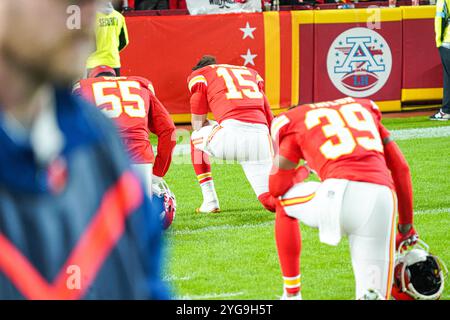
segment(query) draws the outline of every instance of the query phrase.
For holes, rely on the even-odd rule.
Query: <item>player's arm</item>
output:
[[[391,172],[398,200],[398,210],[399,214],[398,231],[396,242],[397,247],[405,240],[417,237],[417,234],[413,226],[413,200],[412,181],[409,166],[405,158],[400,149],[390,136],[387,130],[380,123],[380,130],[384,146],[384,152],[387,166]]]
[[[267,122],[270,129],[272,122],[272,121],[274,117],[271,109],[270,104],[264,91],[264,82],[261,76],[260,77],[258,73],[256,77],[256,78],[258,86],[260,91],[263,95],[264,103],[264,112],[266,116]]]
[[[268,99],[264,93],[263,92],[264,102],[264,109],[265,113],[269,128],[270,128],[274,117],[269,103]]]
[[[190,88],[191,92],[190,104],[191,112],[191,121],[192,127],[194,131],[201,129],[204,126],[209,124],[208,119],[207,121],[208,105],[207,94],[206,87],[204,83],[197,83],[192,87]]]
[[[176,127],[168,112],[159,100],[152,93],[150,100],[150,107],[151,109],[149,113],[152,117],[149,121],[149,127],[150,131],[158,136],[157,156],[156,157],[152,174],[158,178],[164,177],[170,166],[172,159],[172,154],[176,144],[176,135],[175,133]]]
[[[286,193],[293,185],[306,179],[309,174],[309,170],[304,166],[300,166],[297,168],[299,161],[303,158],[302,153],[298,145],[295,134],[290,134],[283,137],[280,132],[280,129],[276,130],[272,129],[272,135],[274,141],[278,141],[278,146],[276,146],[277,152],[274,159],[274,163],[272,169],[269,179],[269,191],[272,196],[278,197]],[[276,122],[273,127],[277,127]]]

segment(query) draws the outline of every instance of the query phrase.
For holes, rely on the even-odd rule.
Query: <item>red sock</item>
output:
[[[211,168],[208,155],[200,150],[196,149],[191,140],[191,160],[200,185],[208,181],[212,180]]]
[[[284,281],[284,289],[290,294],[295,294],[301,291],[300,262],[301,242],[301,238],[299,226],[297,219],[287,216],[283,208],[280,204],[277,204],[276,212],[275,231],[277,249]]]
[[[272,196],[271,196],[269,192],[265,192],[267,193],[264,193],[259,196],[258,195],[258,199],[265,209],[269,210],[267,211],[275,212],[276,208],[276,199]]]

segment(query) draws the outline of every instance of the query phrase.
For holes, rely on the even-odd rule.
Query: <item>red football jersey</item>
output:
[[[219,123],[227,119],[233,119],[245,122],[258,123],[269,125],[273,117],[266,97],[263,91],[264,81],[255,70],[246,67],[221,64],[207,66],[194,71],[188,78],[188,87],[192,95],[191,100],[191,113],[199,115],[205,114],[211,111],[216,119]]]
[[[145,78],[131,76],[133,77],[101,77],[84,79],[74,86],[74,93],[82,96],[102,110],[108,117],[114,120],[131,158],[134,163],[155,163],[154,173],[159,176],[164,176],[171,162],[171,153],[176,141],[171,141],[171,136],[175,128],[174,124],[167,111],[155,95],[152,83]],[[158,156],[155,162],[153,150],[149,140],[150,131],[158,135]]]
[[[302,159],[306,160],[309,166],[318,173],[321,180],[332,178],[343,179],[373,183],[387,186],[394,189],[393,181],[384,156],[383,140],[389,137],[389,133],[381,123],[381,114],[377,106],[371,100],[361,99],[345,98],[333,101],[300,106],[291,110],[275,119],[272,125],[272,135],[279,148],[279,154],[296,163]]]

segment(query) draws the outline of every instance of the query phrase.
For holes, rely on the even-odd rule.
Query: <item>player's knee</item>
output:
[[[272,196],[271,196],[269,192],[265,192],[267,193],[264,193],[259,196],[258,195],[258,199],[265,209],[272,212],[275,212],[276,208],[276,199]]]

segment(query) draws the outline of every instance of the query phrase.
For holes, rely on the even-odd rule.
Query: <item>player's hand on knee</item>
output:
[[[157,194],[163,193],[164,191],[169,190],[170,190],[167,184],[163,178],[155,175],[152,175],[152,193]]]
[[[416,244],[419,237],[418,233],[417,233],[412,224],[398,224],[397,230],[396,241],[396,249],[398,250],[401,245],[403,250],[405,249],[409,246],[415,245]]]

